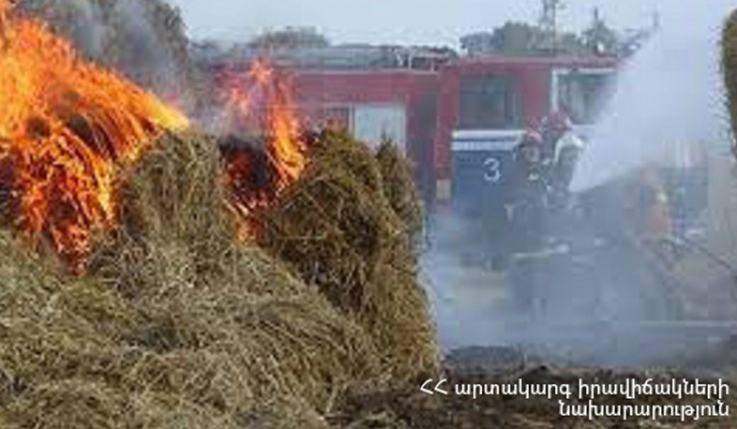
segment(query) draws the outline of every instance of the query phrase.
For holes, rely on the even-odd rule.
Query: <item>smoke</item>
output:
[[[133,72],[139,76],[149,76],[150,84],[154,87],[168,94],[175,94],[177,90],[182,88],[186,80],[181,65],[175,61],[173,47],[167,45],[160,28],[162,24],[154,21],[159,17],[154,3],[137,0],[119,0],[114,4],[113,13],[120,17],[120,26],[128,47],[124,53],[125,62]]]
[[[685,145],[700,142],[713,149],[726,144],[725,132],[727,128],[719,55],[719,40],[722,24],[729,11],[728,6],[714,4],[710,13],[701,12],[685,19],[680,10],[671,13],[673,19],[633,58],[624,67],[619,77],[616,93],[593,132],[591,143],[580,164],[573,185],[576,190],[586,189],[624,175],[639,167],[652,162],[669,163],[684,162]]]
[[[496,237],[482,237],[476,224],[452,215],[437,216],[431,229],[432,247],[422,258],[423,283],[427,284],[441,347],[445,352],[466,347],[507,347],[524,350],[531,358],[560,365],[597,365],[631,367],[666,365],[703,367],[705,356],[737,327],[729,321],[736,309],[729,291],[734,282],[709,261],[696,257],[690,262],[697,271],[688,278],[678,280],[656,253],[643,251],[637,242],[621,237],[620,224],[598,225],[583,222],[576,224],[577,234],[567,233],[565,245],[549,246],[533,258],[513,257],[506,269],[496,272],[490,269],[488,255],[484,255],[482,243],[493,243]]]
[[[18,5],[22,13],[38,17],[48,22],[55,31],[67,37],[84,56],[119,71],[140,85],[152,90],[168,100],[176,101],[184,108],[190,107],[194,102],[192,93],[194,73],[188,54],[188,41],[184,33],[184,26],[177,11],[161,0],[121,0],[111,1],[89,0],[26,0]]]
[[[72,11],[69,12],[76,16],[81,25],[77,25],[74,29],[75,34],[72,36],[72,40],[79,41],[81,46],[77,47],[92,57],[98,57],[102,55],[103,49],[103,41],[106,40],[109,29],[104,24],[102,11],[97,4],[84,0],[71,0]]]

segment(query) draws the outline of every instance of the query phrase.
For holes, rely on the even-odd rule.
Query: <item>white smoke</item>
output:
[[[155,18],[155,6],[143,0],[118,0],[112,12],[119,17],[119,22],[130,46],[128,62],[135,66],[140,67],[138,71],[154,77],[153,85],[170,93],[176,90],[176,86],[181,86],[181,72],[165,42],[161,40],[161,36],[153,22]]]
[[[80,24],[75,27],[73,39],[81,42],[84,45],[79,47],[83,51],[95,56],[101,55],[103,51],[103,41],[107,39],[108,28],[104,23],[103,14],[97,3],[94,3],[87,0],[71,0],[70,4],[73,9],[69,12],[78,18]]]
[[[168,98],[176,98],[186,106],[193,101],[187,99],[192,89],[190,79],[193,70],[189,64],[186,39],[176,12],[167,5],[164,0],[119,0],[111,1],[89,0],[27,0],[19,3],[20,12],[38,17],[48,22],[54,30],[71,40],[84,56],[113,68],[142,85]]]
[[[720,72],[719,41],[722,25],[731,10],[725,2],[715,1],[708,13],[703,11],[686,21],[684,10],[671,13],[673,20],[665,23],[649,44],[625,65],[618,79],[617,90],[592,136],[591,143],[579,166],[573,185],[575,190],[587,189],[623,175],[638,167],[651,162],[663,162],[677,157],[674,152],[681,150],[685,143],[702,142],[712,147],[726,144],[725,131],[727,127],[722,80]]]

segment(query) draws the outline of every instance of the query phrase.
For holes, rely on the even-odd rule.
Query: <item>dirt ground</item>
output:
[[[628,371],[597,368],[581,369],[559,368],[538,364],[518,350],[503,348],[472,348],[453,353],[446,362],[449,395],[429,395],[420,391],[422,381],[418,381],[416,389],[388,392],[366,392],[347,399],[339,412],[330,419],[334,426],[349,429],[474,429],[478,428],[523,429],[730,429],[737,427],[737,417],[703,417],[696,421],[682,421],[678,418],[663,418],[656,421],[646,418],[624,420],[620,417],[594,419],[590,421],[585,418],[560,416],[559,398],[535,397],[529,399],[519,396],[480,396],[476,399],[452,394],[453,386],[463,383],[499,384],[514,383],[519,379],[531,384],[568,384],[574,387],[570,403],[585,403],[578,399],[577,388],[580,379],[587,384],[623,383],[630,378],[642,383],[649,379],[656,383],[670,383],[674,378],[678,383],[684,379],[717,382],[718,378],[729,377],[725,372],[698,373],[664,369]],[[714,403],[705,398],[693,397],[681,399],[668,397],[644,396],[631,401],[623,397],[599,397],[594,403],[601,405],[698,405]],[[737,407],[737,398],[729,396],[724,400],[732,411]],[[731,377],[731,390],[732,394],[735,379]]]

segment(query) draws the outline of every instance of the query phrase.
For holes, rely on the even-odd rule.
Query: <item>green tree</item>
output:
[[[462,49],[469,55],[485,54],[491,53],[495,50],[494,45],[494,35],[489,32],[478,32],[461,37],[460,41]]]
[[[614,55],[618,54],[622,47],[622,43],[617,33],[607,25],[605,21],[600,16],[599,12],[595,9],[594,14],[594,18],[591,26],[582,33],[582,38],[589,51],[601,55],[609,54]]]
[[[579,36],[573,33],[565,33],[555,36],[542,30],[539,26],[516,22],[508,22],[490,32],[481,32],[468,35],[461,38],[461,47],[470,55],[494,54],[526,56],[543,55],[548,55],[553,52],[562,53],[579,53],[587,49]]]
[[[509,22],[503,26],[494,30],[494,44],[497,52],[510,55],[526,55],[535,54],[536,48],[535,43],[542,35],[542,31],[537,27],[525,23]]]
[[[265,49],[277,49],[284,48],[289,49],[312,48],[322,48],[330,45],[329,40],[315,29],[310,27],[287,27],[283,29],[267,31],[253,38],[248,44],[251,47]]]

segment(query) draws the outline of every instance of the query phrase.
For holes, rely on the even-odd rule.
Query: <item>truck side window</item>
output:
[[[610,95],[612,87],[612,77],[605,74],[596,74],[572,73],[561,78],[559,89],[561,109],[569,114],[573,122],[580,125],[589,125],[594,123]]]
[[[508,129],[517,127],[519,122],[516,94],[514,90],[514,86],[511,79],[501,76],[487,76],[481,77],[466,78],[461,81],[460,96],[460,106],[459,129]]]

